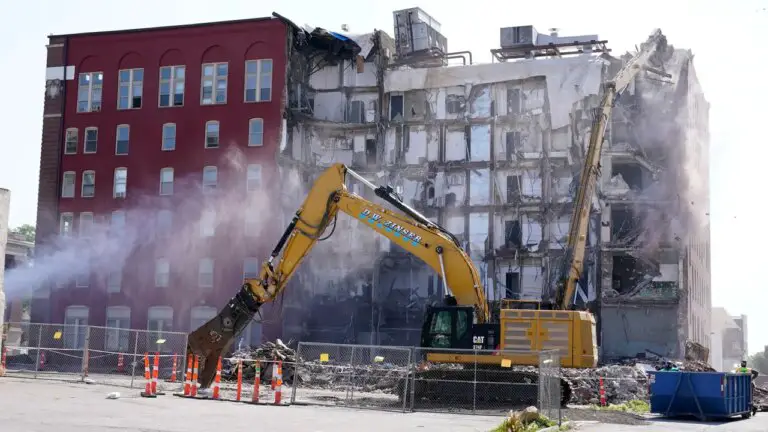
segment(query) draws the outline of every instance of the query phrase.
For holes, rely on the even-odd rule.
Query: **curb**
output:
[[[538,430],[538,432],[557,432],[561,430],[561,428],[564,428],[569,429],[573,427],[573,423],[570,421],[565,421],[559,426],[553,426]]]

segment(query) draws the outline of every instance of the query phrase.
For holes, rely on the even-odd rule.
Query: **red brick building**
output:
[[[255,271],[270,249],[247,232],[250,205],[261,198],[261,186],[274,174],[281,135],[286,57],[286,25],[273,17],[243,20],[159,28],[50,36],[47,48],[47,69],[40,171],[37,236],[38,256],[60,246],[61,236],[90,239],[101,226],[111,230],[131,229],[131,238],[113,242],[118,252],[100,245],[110,234],[102,234],[98,240],[83,242],[82,256],[88,270],[52,286],[47,297],[34,300],[32,321],[186,331],[208,319],[238,290],[244,271]]]

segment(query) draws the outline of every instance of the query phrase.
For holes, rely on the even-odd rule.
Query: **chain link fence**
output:
[[[84,381],[138,389],[144,385],[144,354],[149,354],[150,362],[154,362],[154,356],[158,355],[159,373],[159,388],[164,391],[177,391],[181,389],[184,381],[184,358],[186,351],[187,333],[165,332],[117,328],[62,324],[10,323],[8,327],[10,332],[4,346],[7,375],[12,376],[69,381]]]
[[[562,420],[562,393],[561,382],[562,378],[561,369],[560,354],[557,350],[539,352],[538,403],[539,412],[550,419],[557,421],[559,425]]]
[[[345,406],[403,411],[407,410],[406,399],[408,378],[411,362],[411,349],[406,347],[393,347],[362,345],[348,345],[300,342],[296,351],[297,363],[292,380],[291,403],[306,404]]]
[[[540,372],[534,366],[515,366],[519,364],[541,364],[543,357],[558,359],[557,354],[528,351],[507,351],[438,349],[414,348],[414,362],[410,376],[409,404],[412,410],[423,411],[501,415],[508,413],[512,409],[520,409],[532,406],[546,408],[548,417],[557,414],[554,418],[559,418],[560,382],[559,360],[551,366],[544,381],[540,379]],[[552,398],[558,399],[553,404]]]
[[[363,345],[299,342],[293,361],[280,361],[283,382],[281,390],[283,403],[341,406],[397,411],[427,411],[503,415],[514,409],[536,406],[542,414],[555,421],[562,419],[563,378],[559,352],[455,350]],[[158,390],[162,392],[182,392],[185,379],[187,334],[117,328],[55,324],[13,324],[5,348],[7,374],[11,376],[91,382],[139,389],[144,386],[144,361],[146,353],[151,365],[157,355],[159,366]],[[226,400],[252,401],[257,383],[255,379],[258,363],[260,403],[272,403],[275,399],[275,389],[271,384],[275,360],[255,358],[246,359],[224,358],[220,396]],[[538,366],[514,366],[521,363]],[[242,374],[237,372],[242,363]]]
[[[296,353],[297,363],[292,381],[291,402],[299,404],[330,405],[403,411],[425,411],[486,414],[506,414],[511,409],[537,406],[544,415],[556,421],[561,417],[561,381],[560,360],[557,352],[500,352],[472,350],[452,350],[313,343],[300,342]],[[540,366],[512,366],[521,359]]]

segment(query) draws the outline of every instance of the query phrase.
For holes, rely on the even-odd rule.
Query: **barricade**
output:
[[[602,406],[606,406],[606,398],[603,377],[599,377],[599,393],[600,405]]]
[[[150,366],[149,354],[145,352],[144,359],[144,369],[145,387],[144,391],[140,393],[141,396],[147,398],[152,398],[156,397],[153,391],[153,382],[151,377]]]
[[[185,385],[185,392],[175,395],[181,397],[245,403],[278,406],[287,406],[291,404],[284,398],[283,362],[281,361],[228,358],[218,360],[216,373],[211,392],[197,392],[199,358],[195,358],[191,364],[188,358],[188,365],[193,365],[188,370],[189,381]],[[269,380],[267,385],[262,385],[265,380]],[[265,363],[267,367],[262,367]]]

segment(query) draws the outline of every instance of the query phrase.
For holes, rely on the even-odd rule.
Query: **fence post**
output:
[[[472,414],[475,414],[477,411],[477,356],[478,350],[476,349],[474,350],[473,363],[474,367],[472,371]]]
[[[297,380],[297,371],[302,361],[301,359],[302,347],[302,342],[298,342],[295,358],[296,365],[295,363],[294,368],[293,379],[292,383],[291,404],[295,404],[296,396],[299,384]]]
[[[411,369],[412,356],[412,352],[413,348],[409,348],[408,351],[408,356],[406,364],[403,390],[402,391],[403,403],[402,412],[405,413],[407,408],[406,408],[408,400],[409,388],[409,376]]]
[[[134,343],[134,348],[132,366],[131,377],[131,381],[130,388],[132,389],[134,388],[134,384],[135,374],[137,363],[138,340],[139,333],[137,330],[133,330],[135,334]]]
[[[354,391],[355,369],[356,365],[355,364],[355,346],[351,346],[350,363],[351,366],[348,378],[348,385],[346,391],[346,398],[348,402],[354,399]]]
[[[37,346],[36,353],[35,368],[35,372],[33,377],[36,379],[38,374],[39,369],[40,355],[40,351],[42,343],[42,329],[43,325],[42,324],[38,324],[38,329]]]
[[[83,381],[87,375],[88,371],[89,355],[89,350],[90,334],[91,326],[86,326],[85,331],[85,336],[83,350],[82,354],[81,369],[81,381]]]
[[[414,400],[415,396],[416,379],[417,381],[416,375],[418,367],[417,365],[420,360],[422,353],[419,348],[419,356],[413,356],[411,363],[411,370],[410,368],[411,376],[410,399],[410,409],[413,413],[415,404]]]

